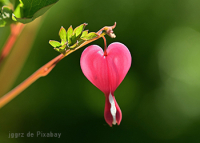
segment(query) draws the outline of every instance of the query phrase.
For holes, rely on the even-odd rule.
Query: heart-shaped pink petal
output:
[[[80,62],[81,68],[84,74],[88,79],[91,82],[98,88],[107,95],[111,92],[114,92],[126,75],[131,65],[131,55],[127,47],[119,42],[115,42],[115,43],[110,44],[107,49],[107,56],[104,56],[104,52],[103,52],[102,48],[96,45],[92,45],[86,48],[82,53]]]

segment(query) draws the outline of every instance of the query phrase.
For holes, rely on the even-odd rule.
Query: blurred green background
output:
[[[47,77],[39,79],[16,98],[0,110],[0,143],[15,143],[40,142],[47,143],[61,142],[100,143],[104,142],[115,143],[124,142],[147,143],[151,142],[172,143],[196,143],[200,142],[200,54],[200,1],[198,0],[128,0],[103,0],[99,1],[79,0],[60,0],[57,4],[52,7],[45,16],[41,24],[31,51],[13,87],[20,83],[43,65],[58,55],[48,43],[49,40],[59,40],[58,31],[62,25],[67,29],[71,24],[75,27],[85,22],[88,23],[87,29],[91,31],[97,31],[104,26],[108,25],[113,25],[116,20],[118,26],[113,30],[117,36],[115,39],[107,38],[107,43],[109,44],[116,41],[124,43],[129,49],[132,55],[132,65],[130,70],[124,80],[115,92],[116,99],[122,111],[123,116],[120,126],[109,127],[104,120],[104,94],[89,82],[83,74],[80,67],[80,57],[82,52],[85,47],[64,58]],[[38,131],[46,132],[62,133],[61,138],[26,138],[8,139],[9,133],[28,133],[29,131],[35,134]],[[0,32],[1,45],[5,41],[5,37],[10,29],[1,27]],[[103,40],[100,39],[92,43],[103,47]]]

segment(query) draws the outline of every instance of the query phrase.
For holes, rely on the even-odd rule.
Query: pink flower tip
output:
[[[122,114],[120,109],[116,101],[114,96],[110,93],[109,96],[106,96],[105,107],[104,113],[104,117],[107,123],[112,127],[112,125],[118,124],[119,125],[122,119]]]

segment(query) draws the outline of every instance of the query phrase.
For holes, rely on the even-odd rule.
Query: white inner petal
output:
[[[114,100],[110,92],[109,97],[109,101],[111,105],[110,111],[112,116],[113,116],[113,120],[112,124],[116,124],[116,108]]]

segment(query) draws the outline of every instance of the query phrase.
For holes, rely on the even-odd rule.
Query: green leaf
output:
[[[81,36],[81,39],[85,40],[89,40],[94,38],[98,36],[95,32],[90,32],[90,33],[84,36]]]
[[[64,45],[62,46],[58,49],[65,50],[66,46],[67,45]]]
[[[73,44],[77,43],[77,39],[78,39],[75,34],[73,35],[72,35],[70,39],[71,39],[71,43],[67,44],[70,46],[75,45]]]
[[[88,30],[86,30],[82,32],[81,38],[82,38],[88,34]]]
[[[76,44],[78,40],[79,40],[84,29],[87,24],[85,23],[83,24],[82,24],[74,29],[73,33],[70,38],[71,39],[71,43],[68,43],[69,46],[71,46],[75,44],[75,42]]]
[[[69,47],[69,49],[75,49],[77,47],[78,43],[78,42]]]
[[[66,37],[68,42],[69,41],[72,34],[73,34],[73,30],[72,26],[70,26],[67,31]]]
[[[69,49],[75,49],[81,45],[81,44],[85,42],[85,40],[80,39],[77,41],[78,42],[68,48]]]
[[[67,39],[66,36],[67,38],[67,33],[65,29],[66,28],[62,28],[64,27],[62,26],[59,32],[59,34],[61,41],[61,45],[62,45],[66,44],[67,40]]]
[[[64,45],[59,48],[55,48],[53,49],[63,54],[66,52],[66,45]]]
[[[59,1],[57,0],[20,0],[20,4],[19,5],[21,6],[20,10],[21,11],[16,13],[21,13],[20,17],[18,17],[18,16],[14,14],[17,12],[14,12],[13,19],[18,21],[19,22],[24,23],[24,24],[32,21],[38,17],[42,15],[49,9],[57,2]]]
[[[82,32],[87,24],[85,23],[83,24],[82,24],[74,29],[73,35],[77,36],[76,37],[80,36]]]
[[[5,6],[3,6],[1,11],[0,14],[0,27],[3,27],[8,25],[12,23],[13,23],[12,16],[12,12],[13,12],[9,7]]]
[[[58,48],[62,46],[60,42],[52,40],[51,41],[50,39],[49,44],[55,48]]]
[[[73,29],[72,26],[70,26],[67,31],[66,37],[67,39],[68,44],[71,44],[71,37],[73,33]]]

